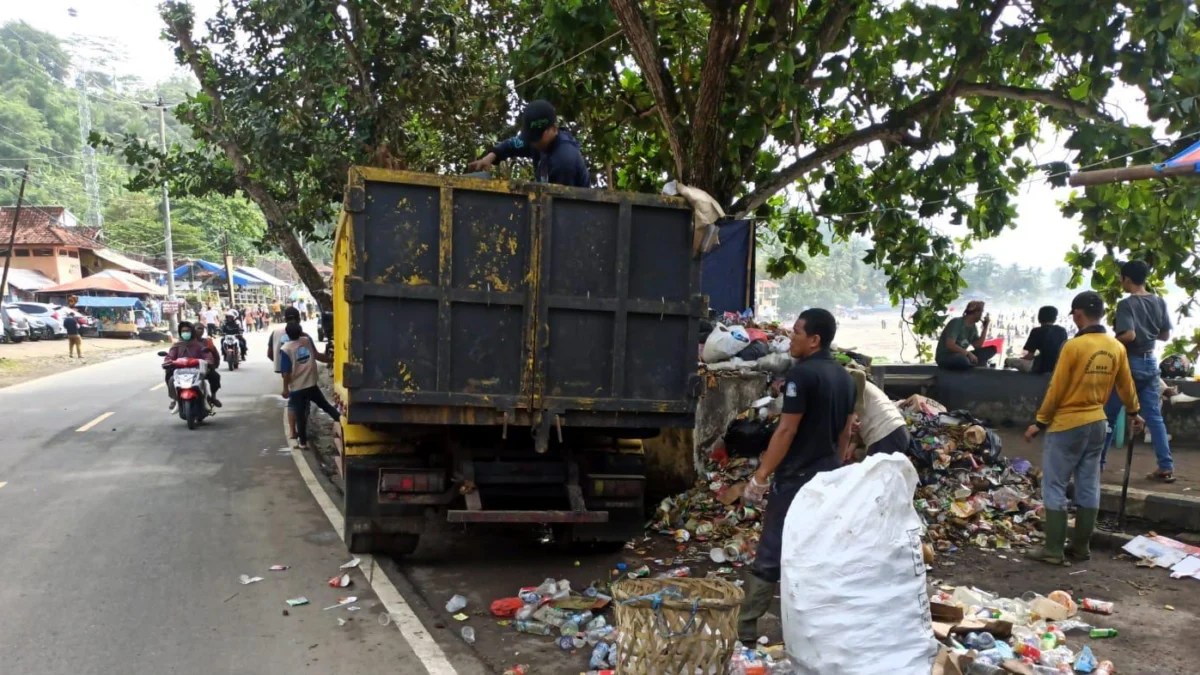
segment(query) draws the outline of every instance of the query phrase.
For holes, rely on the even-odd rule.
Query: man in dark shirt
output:
[[[1024,354],[1018,358],[1006,359],[1005,366],[1027,373],[1042,374],[1053,372],[1063,345],[1068,339],[1066,331],[1063,327],[1056,325],[1058,313],[1054,306],[1043,306],[1038,313],[1039,326],[1031,331],[1024,346]]]
[[[68,314],[63,321],[63,326],[67,334],[69,349],[69,358],[73,358],[76,353],[81,360],[82,358],[81,337],[79,327],[79,323],[73,314]]]
[[[1118,303],[1114,324],[1114,337],[1126,346],[1130,369],[1141,405],[1141,414],[1151,438],[1157,461],[1157,469],[1146,477],[1152,480],[1174,482],[1173,461],[1166,427],[1161,412],[1160,370],[1155,351],[1157,343],[1167,341],[1173,328],[1166,303],[1163,298],[1148,291],[1145,286],[1150,270],[1149,265],[1142,260],[1130,260],[1121,266],[1121,287],[1128,295]],[[1110,428],[1114,428],[1121,406],[1120,400],[1115,390],[1104,408]],[[1106,462],[1106,457],[1112,438],[1111,432],[1107,437],[1101,459],[1101,468]]]
[[[791,504],[798,491],[819,472],[837,469],[841,464],[838,448],[849,441],[853,411],[856,403],[856,386],[843,366],[833,359],[830,349],[836,330],[836,320],[826,309],[812,308],[801,313],[795,324],[789,352],[799,361],[786,376],[781,419],[756,472],[743,493],[743,501],[751,505],[761,503],[773,473],[775,478],[754,563],[745,582],[745,598],[741,608],[738,633],[743,641],[757,639],[757,621],[768,609],[781,574],[781,553],[784,522]]]
[[[468,171],[484,171],[498,162],[517,157],[525,157],[533,160],[536,182],[558,184],[577,187],[590,187],[589,173],[581,153],[578,142],[573,135],[558,126],[555,108],[547,100],[536,100],[527,105],[520,118],[521,129],[518,136],[499,143],[485,156],[468,164]]]
[[[984,317],[984,302],[976,300],[969,302],[962,316],[950,320],[939,337],[935,352],[935,362],[941,368],[952,370],[967,370],[980,365],[986,365],[997,352],[996,347],[985,347],[984,343],[988,338],[990,319]],[[983,326],[981,331],[977,324]]]

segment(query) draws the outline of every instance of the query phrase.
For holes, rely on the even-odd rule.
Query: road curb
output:
[[[1144,490],[1130,487],[1128,491],[1126,515],[1156,524],[1165,525],[1184,530],[1200,531],[1200,497]],[[1114,514],[1119,513],[1122,488],[1117,485],[1101,485],[1101,511]]]

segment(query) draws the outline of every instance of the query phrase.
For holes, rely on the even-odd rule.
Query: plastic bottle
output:
[[[586,642],[593,645],[601,641],[606,639],[615,632],[615,627],[611,626],[604,626],[594,629],[588,630],[585,635]]]
[[[589,667],[598,670],[604,668],[607,664],[608,655],[610,648],[608,644],[603,642],[599,642],[594,647],[589,660]]]
[[[1039,664],[1054,668],[1059,668],[1064,665],[1070,666],[1074,659],[1075,655],[1069,648],[1063,647],[1058,647],[1047,651],[1043,651],[1039,660]]]
[[[461,631],[461,635],[464,640],[468,644],[474,644],[476,638],[474,629],[470,626],[464,626]]]
[[[517,620],[526,621],[530,620],[535,612],[537,611],[537,606],[533,604],[525,604],[516,612],[515,617]]]
[[[578,622],[573,619],[569,619],[560,626],[560,634],[564,636],[573,636],[580,632],[581,628]]]
[[[546,596],[551,595],[558,590],[557,587],[557,583],[553,578],[548,578],[543,581],[543,583],[536,588],[536,592],[542,596]]]
[[[1116,637],[1118,636],[1118,630],[1114,628],[1094,628],[1089,633],[1090,637],[1094,639]]]
[[[1083,610],[1094,613],[1108,615],[1112,614],[1114,609],[1114,603],[1096,599],[1086,598],[1080,603]]]
[[[988,632],[970,632],[967,636],[966,645],[971,648],[981,651],[988,650],[994,648],[996,644],[996,640],[992,634]]]
[[[530,634],[542,635],[547,636],[553,635],[554,631],[553,627],[544,623],[536,621],[516,621],[512,624],[518,632]]]
[[[520,592],[518,597],[520,598],[522,602],[528,605],[538,606],[541,601],[541,594],[533,590],[525,590]]]
[[[546,605],[534,612],[533,616],[536,620],[556,628],[560,627],[564,623],[572,617],[569,612]]]
[[[1047,631],[1040,636],[1039,648],[1044,652],[1055,649],[1058,645],[1058,638],[1051,632]]]
[[[466,598],[460,595],[455,595],[446,603],[445,608],[448,613],[457,613],[467,606],[468,602]]]
[[[1016,653],[1023,657],[1031,660],[1035,662],[1039,662],[1041,655],[1041,650],[1037,647],[1026,642],[1022,642],[1015,646]]]
[[[588,632],[608,625],[606,619],[603,615],[597,615],[584,625],[584,630]]]

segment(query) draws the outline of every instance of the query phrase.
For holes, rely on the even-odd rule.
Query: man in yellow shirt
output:
[[[1030,441],[1043,430],[1048,432],[1044,441],[1042,486],[1045,509],[1045,546],[1028,553],[1026,557],[1057,565],[1067,564],[1066,555],[1079,560],[1090,559],[1090,538],[1094,530],[1100,506],[1100,464],[1107,428],[1104,406],[1114,386],[1130,415],[1130,427],[1137,434],[1144,423],[1138,415],[1139,403],[1126,352],[1122,344],[1107,334],[1101,322],[1105,314],[1104,302],[1097,292],[1088,291],[1078,294],[1072,301],[1070,315],[1078,329],[1078,335],[1064,344],[1035,423],[1026,430],[1025,439]],[[1071,539],[1072,549],[1065,553],[1069,501],[1065,491],[1073,475],[1075,484],[1076,524]]]

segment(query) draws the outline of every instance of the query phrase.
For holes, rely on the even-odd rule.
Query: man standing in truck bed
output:
[[[542,183],[552,183],[576,187],[590,187],[589,171],[581,153],[578,142],[570,132],[559,128],[554,106],[546,100],[535,100],[526,106],[520,117],[520,131],[518,135],[498,144],[483,157],[468,164],[468,171],[482,171],[492,167],[495,163],[516,157],[525,157],[534,160],[535,180]]]

